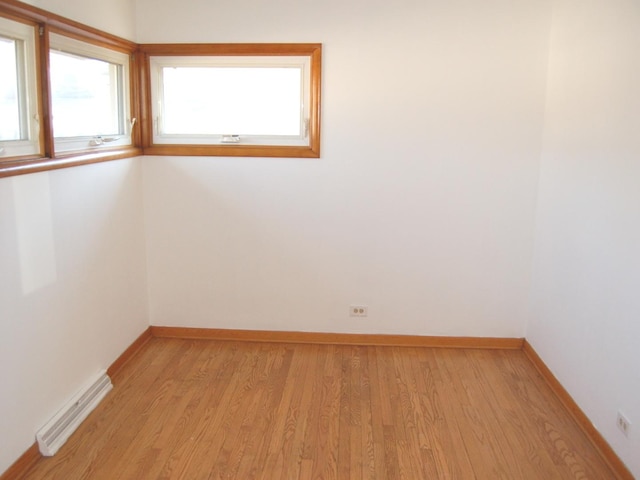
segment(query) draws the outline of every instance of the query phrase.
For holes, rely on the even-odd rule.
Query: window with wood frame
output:
[[[37,155],[41,154],[39,95],[38,86],[36,56],[36,41],[37,31],[34,25],[0,17],[0,94],[0,160],[4,158]]]
[[[91,151],[117,146],[131,146],[131,132],[135,122],[130,109],[129,55],[118,51],[77,40],[67,36],[52,33],[50,37],[49,66],[49,77],[51,100],[53,133],[56,152]]]
[[[0,177],[130,157],[142,154],[167,155],[243,156],[318,158],[320,154],[321,44],[160,44],[140,45],[16,0],[0,1]]]
[[[142,45],[147,71],[147,108],[150,118],[145,128],[145,151],[154,154],[244,156],[319,157],[320,137],[320,86],[321,46],[317,44],[201,44],[197,45]]]
[[[132,42],[16,0],[0,2],[0,112],[0,177],[86,164],[141,155],[140,136],[134,129],[139,110],[138,76],[132,68],[138,45]]]

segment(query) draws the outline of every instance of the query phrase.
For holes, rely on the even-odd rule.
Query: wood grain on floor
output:
[[[280,344],[154,338],[114,377],[114,389],[54,457],[41,459],[24,477],[29,480],[126,479],[390,479],[490,479],[612,479],[616,477],[520,350],[471,350],[365,346]]]

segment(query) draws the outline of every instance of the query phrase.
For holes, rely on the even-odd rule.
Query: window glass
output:
[[[39,129],[38,96],[35,57],[35,28],[31,25],[26,24],[0,17],[0,159],[11,157],[31,156],[40,153]]]
[[[101,60],[74,55],[62,52],[50,52],[50,74],[54,137],[67,137],[101,135],[115,135],[124,133],[121,123],[121,117],[119,95],[121,71],[120,66]]]
[[[131,144],[131,128],[133,123],[129,111],[129,58],[126,54],[56,34],[50,34],[50,77],[52,112],[52,121],[56,152],[92,149]]]
[[[302,132],[302,68],[298,67],[165,67],[161,70],[163,110],[161,132],[167,134],[220,134],[301,136]]]
[[[17,71],[18,60],[17,53],[17,41],[0,36],[0,63],[3,74],[0,77],[0,140],[19,140],[22,138],[21,129],[19,97],[19,81]]]

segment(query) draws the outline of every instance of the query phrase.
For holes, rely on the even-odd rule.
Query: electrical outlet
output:
[[[623,434],[628,437],[631,424],[624,414],[622,412],[618,411],[616,424]]]
[[[367,317],[368,313],[368,307],[365,305],[352,305],[349,307],[350,311],[350,316],[353,317]]]

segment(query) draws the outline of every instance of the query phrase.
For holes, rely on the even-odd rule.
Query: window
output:
[[[62,17],[24,2],[0,0],[0,177],[119,159],[142,155],[173,155],[300,157],[319,158],[320,152],[321,44],[138,44]]]
[[[39,115],[37,90],[35,42],[35,27],[0,17],[0,92],[0,159],[4,157],[36,155],[40,153],[39,128]]]
[[[157,97],[153,112],[156,125],[153,143],[232,143],[302,145],[307,143],[305,127],[309,113],[308,91],[302,93],[308,83],[309,57],[288,57],[286,63],[276,57],[199,57],[195,58],[175,57],[151,57],[152,88]]]
[[[158,46],[142,46],[143,50],[149,48],[148,64],[151,105],[150,146],[149,153],[209,155],[282,156],[319,157],[319,97],[320,46],[315,44],[281,45],[235,45],[164,46],[164,51],[157,51]]]
[[[129,84],[129,55],[56,34],[50,34],[50,54],[49,58],[53,132],[56,152],[63,152],[111,147],[131,144],[131,132],[134,122],[130,115]]]
[[[20,140],[22,136],[21,132],[22,128],[21,115],[20,100],[19,96],[20,86],[18,75],[18,49],[19,45],[17,41],[13,39],[4,37],[0,37],[0,61],[4,68],[3,69],[5,73],[0,79],[0,92],[2,92],[2,110],[0,110],[2,117],[2,121],[0,129],[0,140],[7,141],[11,141]]]

